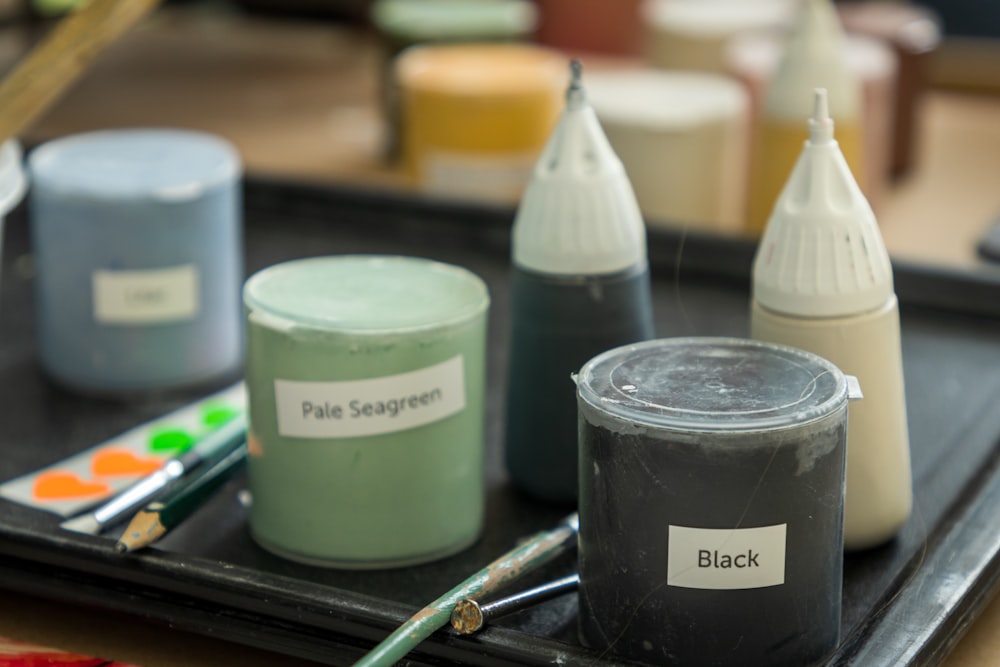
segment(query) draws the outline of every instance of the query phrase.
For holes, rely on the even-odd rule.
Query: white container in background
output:
[[[640,15],[644,36],[643,49],[648,63],[657,68],[695,70],[725,73],[725,53],[730,40],[745,32],[787,25],[791,20],[796,4],[795,0],[648,0],[641,6]]]
[[[700,72],[664,71],[642,68],[595,72],[588,74],[588,95],[614,150],[624,164],[646,222],[649,226],[689,224],[705,228],[737,230],[741,227],[745,199],[749,135],[747,93],[738,82],[724,76]]]

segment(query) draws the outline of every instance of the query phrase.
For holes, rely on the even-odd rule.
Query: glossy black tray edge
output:
[[[1000,590],[1000,533],[992,528],[1000,511],[1000,462],[995,456],[968,482],[963,493],[945,514],[948,525],[942,530],[931,532],[924,549],[909,566],[894,594],[884,605],[868,616],[865,626],[842,643],[830,664],[863,667],[870,665],[936,665],[952,650],[985,607]],[[981,424],[969,436],[996,438],[993,424]]]

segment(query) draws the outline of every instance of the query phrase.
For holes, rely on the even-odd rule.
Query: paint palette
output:
[[[140,479],[156,471],[168,460],[184,452],[205,436],[232,418],[245,412],[246,399],[244,386],[242,382],[150,422],[143,424],[50,466],[6,482],[0,486],[0,496],[25,505],[69,517],[120,492]]]

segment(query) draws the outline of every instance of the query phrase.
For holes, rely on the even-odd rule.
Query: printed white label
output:
[[[537,153],[513,153],[506,155],[489,155],[470,153],[435,151],[429,153],[423,162],[424,181],[423,188],[426,193],[447,197],[483,199],[504,202],[517,201],[529,180],[537,158]]]
[[[193,264],[163,269],[124,271],[96,270],[92,275],[94,317],[97,322],[104,324],[150,324],[174,322],[194,319],[199,309],[198,271]]]
[[[345,438],[390,433],[409,429],[444,419],[463,410],[466,404],[463,357],[459,355],[443,363],[406,373],[363,380],[332,382],[307,382],[276,379],[274,383],[278,426],[279,433],[283,436],[305,438]]]
[[[784,584],[786,547],[786,524],[740,529],[704,529],[669,525],[667,585],[688,588],[711,589],[751,589]]]

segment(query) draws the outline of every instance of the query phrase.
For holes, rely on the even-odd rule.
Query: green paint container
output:
[[[249,481],[253,499],[249,525],[254,538],[265,548],[290,559],[334,567],[357,568],[396,567],[433,560],[455,553],[475,541],[481,531],[484,507],[484,399],[488,289],[478,277],[462,268],[418,258],[350,255],[296,260],[269,267],[252,276],[243,288],[248,337],[246,381],[249,398]]]

